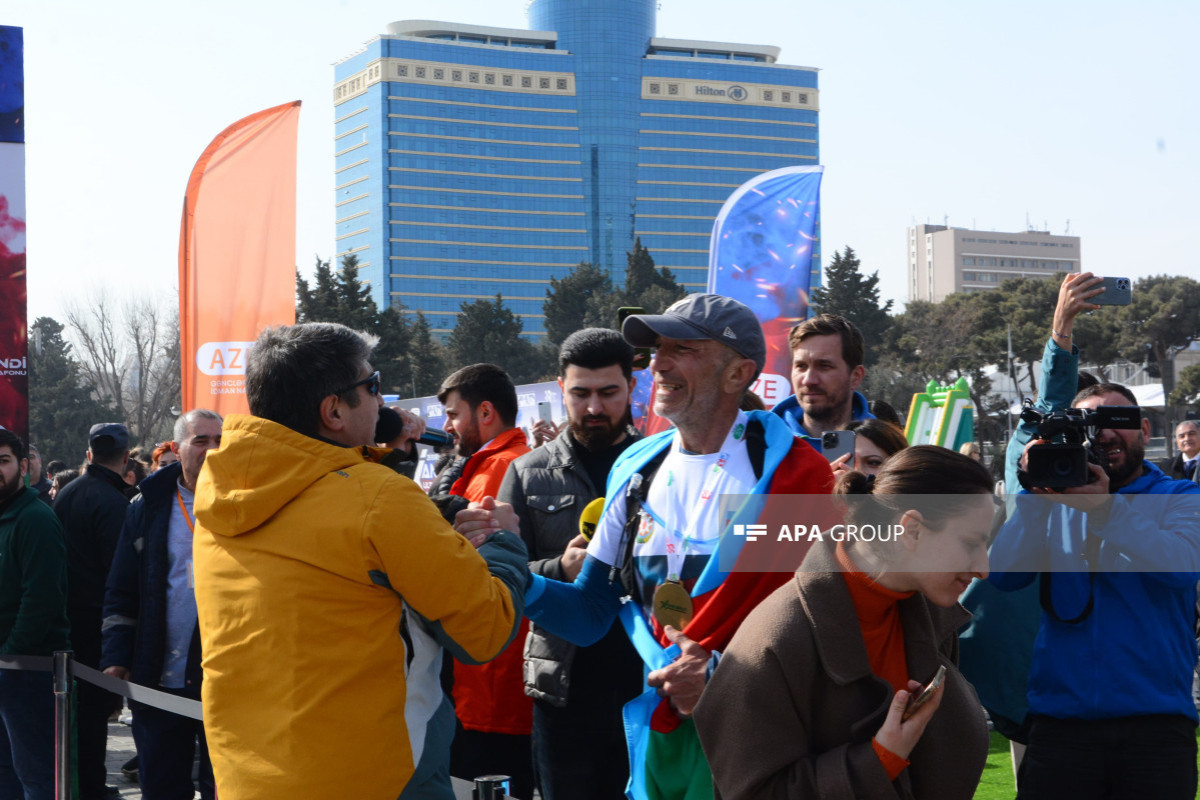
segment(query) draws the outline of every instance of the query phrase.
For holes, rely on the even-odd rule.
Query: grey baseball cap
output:
[[[765,364],[766,348],[762,327],[751,309],[737,300],[716,294],[692,294],[676,302],[659,315],[632,315],[626,318],[622,327],[622,334],[627,342],[636,347],[653,347],[659,337],[684,340],[710,339],[725,344],[742,356],[755,362],[760,373]]]

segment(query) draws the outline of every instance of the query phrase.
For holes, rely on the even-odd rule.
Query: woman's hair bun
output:
[[[842,474],[835,485],[834,493],[843,495],[860,494],[871,494],[875,483],[875,476],[856,471],[850,471]]]

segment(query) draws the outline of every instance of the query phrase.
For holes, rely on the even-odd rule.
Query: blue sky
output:
[[[1084,268],[1106,275],[1186,274],[1200,279],[1200,251],[1194,242],[1200,210],[1200,106],[1194,99],[1200,66],[1200,2],[1151,0],[1140,4],[1016,0],[1003,5],[935,0],[926,3],[660,0],[658,36],[779,45],[782,62],[821,68],[821,162],[826,166],[822,202],[824,261],[847,243],[857,250],[867,270],[880,270],[882,295],[905,303],[905,228],[916,221],[1014,232],[1032,226],[1081,236]],[[207,143],[228,124],[254,111],[291,100],[302,99],[299,157],[297,261],[307,272],[315,254],[333,254],[332,65],[397,19],[432,19],[526,28],[523,0],[280,2],[213,0],[197,3],[7,0],[0,9],[0,23],[25,27],[29,316],[61,315],[66,302],[84,301],[98,287],[172,295],[176,286],[180,207],[189,171]]]

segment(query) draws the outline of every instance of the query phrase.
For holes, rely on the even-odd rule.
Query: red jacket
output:
[[[453,697],[457,716],[465,729],[506,734],[530,735],[532,725],[532,700],[524,694],[523,647],[528,630],[528,620],[523,619],[517,634],[504,651],[489,663],[476,666],[454,663]],[[451,493],[475,502],[481,501],[485,496],[496,497],[510,462],[530,451],[522,428],[512,428],[499,435],[469,458],[460,477],[451,488]]]

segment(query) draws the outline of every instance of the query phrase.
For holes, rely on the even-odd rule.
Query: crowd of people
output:
[[[620,331],[584,328],[562,342],[557,374],[567,419],[517,427],[517,390],[502,368],[476,363],[447,375],[438,394],[451,440],[428,495],[411,480],[426,422],[406,409],[383,410],[380,374],[371,364],[372,337],[332,323],[267,328],[248,354],[248,416],[189,410],[143,465],[123,424],[97,422],[79,476],[0,429],[0,657],[74,650],[75,658],[112,676],[203,703],[203,723],[145,704],[130,704],[143,798],[268,798],[452,798],[451,777],[507,776],[512,797],[553,800],[868,797],[972,798],[988,753],[988,722],[1012,741],[1018,798],[1195,797],[1197,584],[1200,574],[1200,422],[1179,423],[1176,458],[1160,467],[1144,459],[1149,427],[1129,389],[1079,373],[1073,319],[1094,305],[1100,280],[1086,272],[1065,278],[1052,313],[1036,410],[1043,414],[1117,406],[1133,421],[1121,429],[1092,428],[1088,483],[1047,489],[1025,468],[1045,429],[1025,420],[1010,440],[999,487],[977,447],[909,446],[895,411],[860,394],[867,344],[852,320],[821,313],[790,330],[792,395],[767,412],[751,393],[769,348],[753,311],[726,296],[692,294],[659,314],[630,315]],[[53,697],[45,674],[0,669],[0,797],[51,798],[53,785]],[[741,569],[732,528],[757,521],[763,507],[803,510],[839,507],[835,528],[900,531],[891,537],[810,536],[798,570]],[[105,798],[105,728],[119,698],[81,681],[75,711],[80,799]],[[631,425],[634,348],[653,348],[653,410],[673,427],[645,437]],[[853,449],[826,460],[823,435],[852,430]]]

